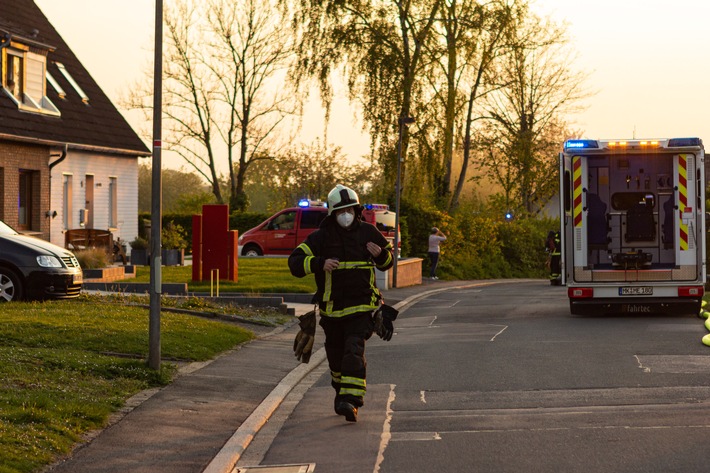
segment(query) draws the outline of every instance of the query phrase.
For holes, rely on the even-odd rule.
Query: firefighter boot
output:
[[[350,422],[357,422],[358,408],[348,402],[344,401],[339,401],[336,405],[336,413],[339,415],[345,416],[346,420]]]

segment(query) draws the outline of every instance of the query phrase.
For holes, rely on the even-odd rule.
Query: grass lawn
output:
[[[120,408],[129,397],[144,389],[168,384],[177,370],[175,363],[165,362],[159,372],[149,369],[145,362],[148,350],[148,309],[128,304],[123,300],[93,296],[83,296],[73,301],[17,302],[0,304],[0,448],[0,473],[36,472],[70,451],[86,432],[105,426],[110,414]],[[163,312],[161,316],[161,355],[164,360],[206,360],[252,338],[253,334],[233,324],[182,314]],[[244,309],[241,316],[255,316]],[[277,320],[279,316],[275,313],[267,316]]]
[[[287,263],[287,258],[239,258],[238,281],[234,282],[224,280],[220,281],[220,292],[263,293],[314,293],[316,288],[313,276],[298,278],[291,276]],[[208,281],[198,282],[192,282],[192,266],[166,266],[161,269],[163,283],[187,283],[189,292],[210,292],[210,285],[209,274],[206,275]],[[136,278],[125,279],[124,282],[150,282],[150,268],[146,266],[138,266]]]

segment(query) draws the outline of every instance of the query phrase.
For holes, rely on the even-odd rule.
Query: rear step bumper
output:
[[[666,313],[675,315],[686,314],[692,314],[697,315],[701,307],[701,298],[642,298],[609,299],[576,299],[570,300],[570,310],[572,314],[577,315],[629,314],[660,313]]]

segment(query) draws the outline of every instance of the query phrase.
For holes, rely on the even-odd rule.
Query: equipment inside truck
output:
[[[648,155],[616,155],[588,157],[586,196],[588,257],[589,269],[671,268],[676,265],[673,247],[674,221],[673,215],[678,206],[674,200],[673,171],[673,154],[660,154]]]

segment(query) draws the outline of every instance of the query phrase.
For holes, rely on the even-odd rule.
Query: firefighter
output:
[[[331,374],[331,384],[336,393],[334,403],[335,412],[351,422],[357,422],[358,409],[362,406],[366,388],[366,374],[365,343],[375,330],[385,341],[392,337],[392,320],[385,320],[383,329],[381,318],[378,326],[372,312],[381,307],[381,295],[375,283],[375,268],[385,271],[393,265],[392,246],[374,226],[361,220],[362,209],[357,194],[351,189],[339,184],[328,193],[328,215],[321,224],[318,230],[313,233],[291,253],[288,262],[291,273],[298,278],[314,273],[317,289],[314,298],[320,313],[320,324],[324,331],[326,354]],[[302,331],[315,334],[314,314],[312,323],[302,320]],[[306,353],[305,363],[310,356],[312,339]],[[298,335],[294,350],[299,343]]]
[[[547,237],[546,244],[546,250],[549,254],[548,262],[549,262],[550,275],[549,277],[551,285],[560,285],[561,281],[561,239],[559,231],[550,230]]]

